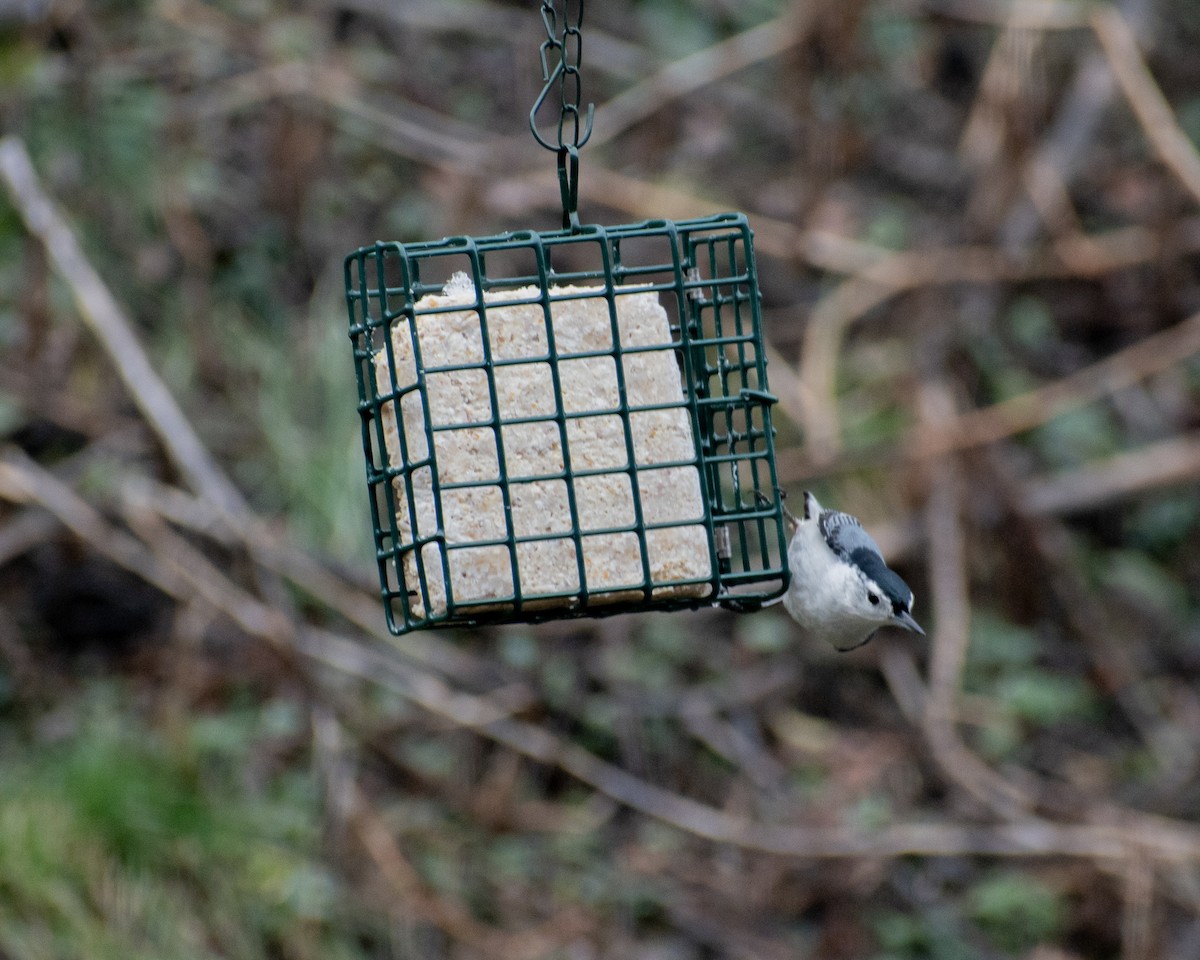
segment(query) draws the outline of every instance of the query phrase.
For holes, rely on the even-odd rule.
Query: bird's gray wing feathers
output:
[[[893,602],[899,601],[906,609],[912,604],[912,592],[903,579],[886,566],[878,546],[855,517],[840,511],[824,510],[819,517],[820,530],[831,549],[845,560],[854,564],[883,590]]]
[[[857,550],[868,549],[880,554],[879,547],[861,525],[857,518],[844,512],[833,510],[823,510],[819,517],[820,530],[830,548],[844,560],[850,561]]]

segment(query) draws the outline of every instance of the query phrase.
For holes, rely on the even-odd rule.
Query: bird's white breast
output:
[[[863,617],[853,602],[865,593],[862,580],[852,567],[840,560],[826,543],[814,517],[799,523],[789,546],[788,554],[791,571],[791,582],[782,602],[789,613],[806,631],[824,638],[840,649],[857,646],[881,625]]]

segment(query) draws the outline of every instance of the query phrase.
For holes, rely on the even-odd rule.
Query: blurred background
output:
[[[609,224],[743,209],[756,230],[782,477],[795,505],[803,488],[863,518],[913,588],[929,640],[892,634],[844,656],[800,636],[782,611],[638,616],[388,639],[376,594],[341,259],[363,243],[558,227],[555,163],[528,135],[544,30],[535,0],[0,0],[0,906],[0,956],[15,958],[567,958],[896,958],[1194,958],[1200,955],[1200,176],[1200,7],[1195,0],[689,0],[609,0],[588,4],[583,37],[583,100],[596,103],[595,136],[582,152],[581,219]]]

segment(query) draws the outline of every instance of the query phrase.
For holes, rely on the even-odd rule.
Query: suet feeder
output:
[[[387,621],[394,634],[432,626],[459,626],[721,605],[753,610],[787,586],[786,539],[778,487],[752,232],[741,213],[682,221],[654,220],[616,226],[580,225],[575,210],[579,142],[555,147],[537,134],[538,140],[558,151],[564,228],[412,243],[378,242],[346,257],[345,274],[373,531]],[[548,1],[542,10],[553,48],[578,50],[578,19],[558,40]],[[567,68],[562,59],[545,72],[548,90]]]

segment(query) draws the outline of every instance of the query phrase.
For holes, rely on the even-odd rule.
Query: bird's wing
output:
[[[900,601],[906,608],[912,605],[912,591],[896,573],[887,567],[877,544],[861,525],[857,518],[839,511],[825,510],[820,514],[819,521],[820,529],[827,543],[834,552],[845,560],[854,564],[884,590],[893,601]]]
[[[823,510],[819,516],[819,527],[826,542],[832,550],[842,558],[848,561],[852,559],[858,550],[867,549],[879,554],[879,547],[862,526],[859,520],[850,514],[834,510]]]

